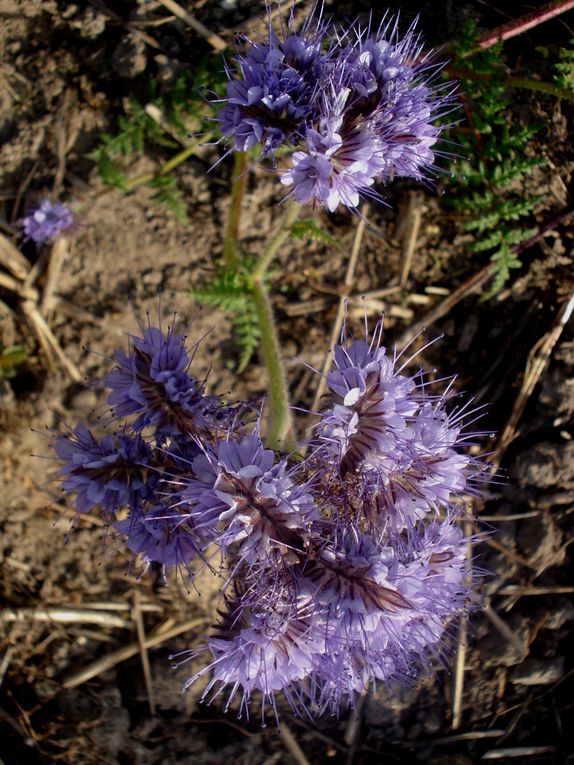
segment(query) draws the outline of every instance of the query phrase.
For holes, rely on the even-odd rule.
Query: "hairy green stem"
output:
[[[238,263],[237,244],[239,233],[239,226],[241,214],[241,208],[247,181],[247,156],[245,152],[238,150],[235,154],[235,160],[232,178],[231,203],[223,247],[224,259],[227,266],[234,269]]]
[[[512,77],[503,78],[502,83],[505,87],[521,88],[544,93],[574,102],[574,93],[567,89],[555,84],[528,78]],[[474,81],[487,81],[493,78],[494,74],[482,72],[475,72],[460,70],[449,66],[447,70],[450,75],[458,79],[466,79]]]
[[[513,77],[508,77],[504,80],[504,84],[509,87],[528,89],[533,91],[542,92],[560,98],[574,102],[574,93],[567,89],[554,84],[527,78]]]
[[[267,246],[261,254],[252,271],[252,276],[254,280],[262,280],[270,264],[281,246],[290,233],[293,225],[297,219],[300,208],[298,202],[290,201],[286,206],[283,218],[278,230],[272,238]]]
[[[299,213],[299,205],[291,201],[285,208],[283,218],[277,231],[262,252],[251,273],[251,294],[261,335],[261,347],[264,363],[267,370],[269,385],[269,424],[266,442],[270,447],[288,450],[294,447],[295,442],[286,379],[281,359],[279,340],[272,307],[264,280],[267,269],[283,243],[287,239]]]
[[[269,424],[266,439],[266,443],[270,448],[288,450],[293,447],[294,437],[287,385],[280,354],[279,341],[271,304],[267,291],[262,281],[254,280],[251,287],[251,294],[256,313],[261,334],[261,349],[269,380]]]

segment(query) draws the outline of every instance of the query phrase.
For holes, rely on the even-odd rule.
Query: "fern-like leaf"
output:
[[[331,246],[338,246],[337,240],[335,239],[321,228],[314,219],[300,219],[294,223],[291,229],[291,235],[297,239],[312,239],[321,241]]]

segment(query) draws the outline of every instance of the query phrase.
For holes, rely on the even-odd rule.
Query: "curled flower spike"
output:
[[[204,386],[188,373],[190,357],[185,347],[185,338],[170,328],[166,335],[158,328],[150,326],[143,333],[143,337],[130,336],[130,346],[127,354],[121,349],[116,350],[114,357],[117,367],[104,378],[104,384],[111,389],[107,402],[112,406],[115,417],[138,416],[132,426],[140,432],[147,427],[154,427],[156,440],[160,442],[183,433],[188,435],[213,425],[217,408],[217,399],[204,396]]]
[[[276,696],[281,692],[285,695],[294,713],[308,712],[307,703],[301,684],[312,671],[317,657],[323,654],[325,646],[322,630],[314,628],[314,605],[307,599],[301,598],[293,605],[291,592],[278,598],[275,590],[272,597],[262,595],[258,605],[246,609],[234,608],[232,600],[207,645],[213,659],[210,664],[187,681],[186,689],[207,672],[211,672],[212,677],[203,694],[202,700],[212,700],[228,688],[226,710],[239,694],[239,715],[249,716],[249,703],[254,690],[261,693],[261,716],[264,721],[266,704],[270,704],[277,715]]]
[[[344,334],[333,352],[333,367],[326,380],[330,395],[304,457],[282,454],[265,447],[257,424],[241,422],[236,410],[207,395],[189,369],[192,360],[182,335],[151,326],[131,340],[129,352],[115,352],[116,368],[106,376],[113,418],[126,418],[120,431],[98,439],[82,424],[55,440],[56,451],[63,464],[60,473],[64,490],[74,496],[77,512],[96,512],[146,570],[152,563],[191,580],[197,562],[216,557],[225,609],[203,649],[185,653],[186,659],[208,653],[208,665],[189,678],[186,688],[210,672],[203,700],[224,696],[248,716],[253,697],[260,698],[262,718],[269,706],[277,716],[277,694],[283,693],[295,714],[338,713],[368,687],[389,682],[411,683],[428,664],[448,652],[452,620],[469,612],[476,600],[470,593],[476,579],[466,555],[468,541],[456,524],[464,505],[463,495],[476,490],[484,475],[482,464],[462,449],[475,434],[466,432],[465,423],[474,416],[467,406],[452,408],[452,379],[443,394],[433,394],[423,374],[407,375],[404,363],[383,348],[381,322],[371,336],[359,341]],[[363,88],[369,92],[369,78],[363,78]]]
[[[221,441],[215,448],[214,453],[201,455],[193,462],[192,471],[196,478],[185,481],[180,494],[183,504],[189,503],[189,514],[199,534],[219,547],[224,554],[233,544],[238,557],[250,566],[272,566],[276,559],[296,563],[303,551],[304,541],[310,531],[312,523],[320,517],[315,501],[305,486],[296,482],[293,470],[289,470],[284,459],[274,465],[275,455],[272,449],[265,449],[258,434],[252,433],[238,441],[232,440]]]
[[[37,245],[41,245],[47,242],[51,242],[59,236],[72,232],[77,225],[75,216],[67,206],[59,202],[53,203],[48,199],[44,199],[19,221],[27,239],[31,239]]]
[[[232,140],[234,149],[247,150],[258,144],[262,147],[262,156],[269,156],[276,164],[278,148],[288,152],[287,167],[280,170],[280,180],[298,202],[324,206],[332,212],[342,206],[355,210],[364,194],[380,198],[374,187],[377,182],[385,183],[398,176],[425,179],[435,172],[435,146],[443,128],[437,122],[454,109],[453,86],[435,83],[439,66],[430,63],[429,55],[423,55],[420,38],[412,25],[401,38],[396,18],[386,18],[376,30],[355,23],[345,30],[323,19],[315,6],[300,33],[293,29],[292,17],[280,40],[269,25],[268,39],[260,43],[249,42],[246,54],[237,58],[237,69],[228,72],[230,79],[218,118],[223,136]]]
[[[114,528],[126,538],[126,545],[144,564],[144,573],[152,562],[160,564],[164,569],[189,570],[190,564],[201,557],[201,541],[187,518],[175,516],[172,508],[160,507],[147,509],[145,513],[139,512],[114,524]]]
[[[404,363],[397,369],[397,359],[390,358],[381,343],[382,324],[378,324],[371,341],[355,340],[335,347],[333,354],[333,371],[326,376],[333,403],[321,412],[317,442],[320,447],[316,455],[319,470],[325,461],[330,465],[334,484],[345,486],[349,509],[378,526],[390,525],[388,534],[412,529],[430,513],[436,514],[441,510],[454,511],[461,493],[475,493],[478,484],[484,480],[482,465],[457,448],[466,443],[472,435],[464,431],[465,418],[472,418],[473,411],[447,412],[451,382],[444,396],[433,397],[426,393],[427,384],[422,376],[408,377],[403,374]]]
[[[81,422],[66,435],[55,438],[55,453],[64,463],[60,471],[64,491],[75,495],[75,505],[78,513],[88,513],[97,507],[104,516],[115,516],[122,508],[138,508],[143,501],[152,495],[158,482],[158,477],[151,469],[152,451],[148,444],[138,436],[129,436],[126,431],[117,436],[109,435],[98,440]]]

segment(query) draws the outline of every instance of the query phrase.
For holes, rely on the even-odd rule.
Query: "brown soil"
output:
[[[1,475],[0,754],[5,765],[40,765],[57,762],[79,765],[264,764],[299,762],[278,730],[222,713],[221,705],[199,706],[200,686],[182,696],[181,684],[199,662],[172,670],[168,655],[199,644],[217,603],[217,593],[207,576],[197,582],[199,594],[176,582],[165,589],[154,577],[127,573],[122,555],[102,554],[99,526],[84,518],[72,533],[58,494],[49,430],[80,421],[96,423],[106,395],[70,379],[57,363],[49,364],[17,295],[0,285],[0,342],[25,344],[29,356],[10,380],[0,379]],[[109,356],[145,314],[178,317],[202,343],[195,361],[198,376],[209,371],[208,387],[237,399],[265,394],[264,375],[257,358],[241,377],[234,372],[237,357],[227,317],[210,308],[198,309],[189,293],[210,271],[222,251],[222,235],[229,206],[230,160],[206,172],[221,155],[220,146],[205,147],[176,171],[187,200],[189,223],[184,225],[157,206],[144,186],[129,194],[107,190],[87,156],[104,130],[112,130],[127,98],[133,93],[144,99],[147,80],[211,54],[209,46],[179,20],[156,26],[140,23],[169,13],[155,0],[73,3],[66,0],[0,0],[0,139],[0,228],[20,247],[16,224],[26,201],[53,189],[72,201],[81,218],[81,230],[70,243],[55,289],[48,322],[66,357],[90,381],[109,369]],[[295,720],[285,710],[283,718],[310,763],[369,765],[380,762],[463,764],[494,758],[503,763],[571,763],[572,656],[568,649],[574,617],[571,544],[574,501],[574,341],[571,321],[550,351],[548,363],[517,424],[516,436],[502,455],[500,479],[477,508],[493,533],[475,554],[486,571],[485,608],[470,621],[460,728],[452,730],[457,637],[451,662],[410,689],[381,688],[365,697],[357,712],[314,722]],[[481,427],[502,434],[518,397],[532,349],[552,328],[572,289],[573,229],[566,221],[526,253],[523,267],[499,296],[486,302],[471,293],[429,329],[431,336],[445,335],[422,355],[426,367],[459,374],[458,387],[491,404]],[[322,366],[358,221],[348,214],[322,215],[321,224],[339,246],[299,240],[279,254],[284,277],[272,277],[281,339],[295,405],[309,408],[319,379],[292,358]],[[422,221],[407,289],[368,308],[372,323],[383,309],[389,346],[442,299],[424,291],[429,285],[453,292],[486,264],[466,250],[471,238],[434,190],[421,190]],[[546,162],[530,181],[541,196],[536,222],[541,225],[571,207],[573,154],[570,106],[551,97],[515,91],[514,117],[532,114],[543,124],[536,149]],[[351,292],[358,295],[397,284],[402,250],[395,229],[417,187],[399,182],[389,190],[389,207],[372,205]],[[471,0],[463,3],[401,3],[405,25],[420,10],[420,27],[432,45],[454,38],[469,14],[488,29],[531,10],[519,1],[504,9]],[[132,615],[136,603],[142,604],[145,633],[195,620],[197,626],[149,651],[157,712],[151,715],[139,651],[83,682],[73,682],[81,670],[137,640]],[[242,220],[244,246],[254,253],[278,221],[281,187],[269,169],[257,168],[250,178]],[[188,5],[201,21],[229,41],[237,28],[255,30],[261,26],[261,3],[200,1]],[[508,43],[509,63],[531,71],[543,48],[565,43],[574,25],[572,12]],[[341,18],[366,12],[368,2],[336,4]],[[40,609],[66,608],[73,620],[39,619]],[[160,156],[146,156],[131,170],[135,176],[158,166]],[[80,612],[101,603],[102,623],[82,622]],[[363,307],[349,308],[349,322],[359,333]],[[42,268],[36,286],[41,294],[48,281]],[[34,249],[28,242],[22,252],[34,263]]]

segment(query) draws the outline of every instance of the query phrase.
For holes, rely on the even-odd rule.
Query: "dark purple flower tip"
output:
[[[60,471],[62,486],[65,491],[76,495],[75,505],[78,513],[88,513],[97,506],[105,516],[113,516],[125,508],[138,508],[141,502],[153,495],[158,479],[157,475],[151,470],[152,448],[138,436],[133,437],[126,434],[106,435],[98,441],[83,424],[79,424],[66,435],[55,439],[55,452],[64,463]]]
[[[312,584],[310,590],[315,600],[327,608],[331,621],[353,614],[359,614],[364,628],[369,617],[377,616],[381,610],[393,613],[401,609],[410,608],[409,602],[399,591],[394,582],[394,573],[398,560],[395,552],[390,548],[382,547],[370,535],[351,530],[346,530],[321,551],[318,557],[304,568],[305,575]]]
[[[176,333],[171,327],[166,334],[159,328],[150,326],[143,332],[143,337],[130,336],[130,347],[127,354],[121,350],[115,351],[116,368],[104,378],[104,384],[112,390],[107,399],[116,418],[139,414],[132,427],[139,431],[154,427],[156,440],[161,442],[168,438],[184,435],[192,435],[215,425],[218,414],[218,400],[204,395],[204,385],[188,373],[190,357],[185,347],[185,337]]]
[[[72,232],[77,226],[76,218],[70,209],[65,205],[59,202],[53,203],[48,199],[44,199],[25,216],[20,220],[25,236],[39,245],[52,241],[58,237]]]
[[[153,507],[136,513],[123,520],[114,522],[114,528],[126,537],[125,544],[144,564],[146,570],[152,562],[160,563],[164,568],[184,569],[189,573],[189,567],[192,562],[202,557],[199,540],[188,519],[174,514],[173,507]]]
[[[306,485],[297,481],[297,470],[288,468],[286,460],[280,460],[274,465],[275,453],[270,449],[265,449],[258,434],[253,433],[238,440],[227,440],[217,443],[213,453],[202,454],[193,462],[192,469],[195,478],[185,480],[180,495],[183,502],[190,505],[190,515],[199,534],[218,545],[223,553],[232,545],[237,545],[237,555],[250,566],[272,565],[273,561],[292,562],[297,561],[312,525],[320,517],[318,508]]]
[[[226,98],[217,118],[224,137],[232,138],[235,150],[248,150],[257,144],[261,144],[263,156],[272,155],[284,142],[297,143],[299,135],[313,111],[313,96],[325,57],[323,49],[324,29],[319,18],[315,18],[313,11],[300,33],[294,33],[292,18],[280,38],[274,33],[270,22],[268,41],[255,44],[244,38],[250,47],[244,56],[236,56],[236,71],[230,72]]]

